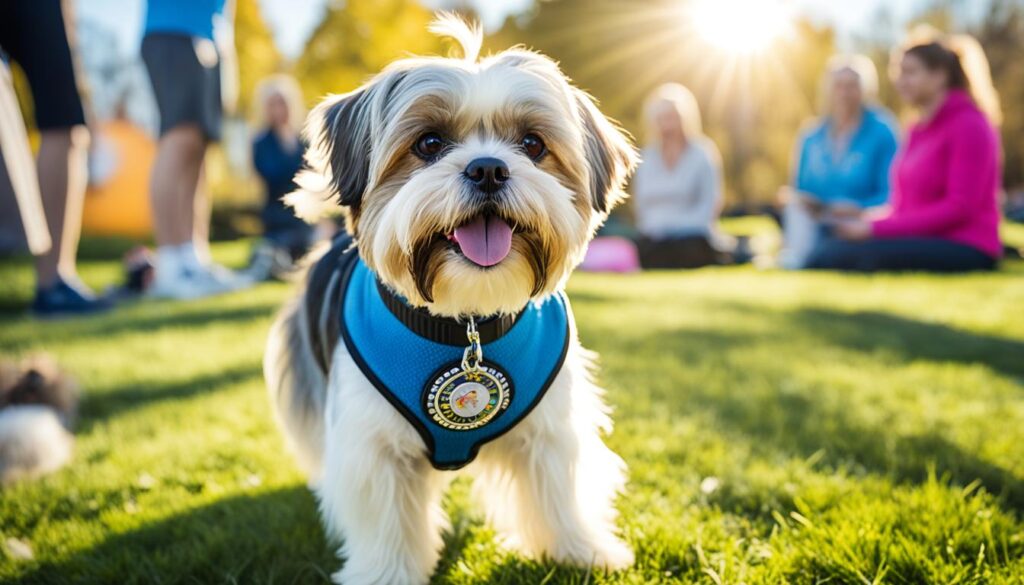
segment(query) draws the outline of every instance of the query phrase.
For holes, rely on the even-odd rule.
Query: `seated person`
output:
[[[722,181],[720,155],[714,143],[702,133],[700,112],[693,94],[679,84],[667,84],[657,89],[648,100],[645,110],[652,143],[642,150],[642,161],[633,180],[634,208],[637,229],[640,235],[638,245],[641,265],[645,268],[690,268],[723,262],[729,256],[720,249],[729,246],[724,237],[715,233],[722,200]]]
[[[264,231],[264,240],[254,255],[252,271],[257,272],[256,267],[266,266],[257,277],[262,278],[287,272],[314,242],[315,228],[295,216],[293,210],[284,204],[284,196],[296,189],[293,179],[302,166],[305,147],[300,137],[300,129],[304,118],[301,91],[292,77],[274,76],[262,81],[258,93],[264,128],[257,135],[253,144],[253,165],[265,187],[266,199],[261,214]]]
[[[784,247],[779,259],[780,266],[789,269],[803,268],[820,239],[824,225],[838,218],[856,216],[866,209],[886,204],[889,194],[889,173],[892,159],[897,149],[897,137],[891,126],[889,113],[871,105],[877,93],[877,74],[873,64],[867,57],[859,56],[837,57],[831,61],[823,85],[828,112],[800,138],[792,187],[782,189],[783,209]]]
[[[903,99],[918,110],[921,120],[910,130],[906,144],[894,164],[892,205],[887,215],[873,220],[862,216],[839,220],[833,229],[838,239],[827,241],[810,259],[809,267],[857,271],[902,270],[953,272],[994,269],[1002,252],[999,231],[1000,216],[998,206],[1001,172],[999,135],[994,126],[999,120],[998,102],[981,46],[973,39],[964,36],[913,45],[898,57],[899,71],[896,87]],[[966,63],[978,66],[965,71]]]

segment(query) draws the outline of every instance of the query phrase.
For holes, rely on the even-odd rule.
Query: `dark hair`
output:
[[[955,89],[970,90],[970,82],[958,54],[938,41],[913,46],[904,52],[904,56],[914,56],[924,64],[926,68],[932,71],[942,71],[946,73],[948,88]]]

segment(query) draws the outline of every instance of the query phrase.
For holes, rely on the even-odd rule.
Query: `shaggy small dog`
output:
[[[71,458],[74,439],[69,431],[76,415],[79,395],[77,384],[69,377],[61,372],[53,361],[45,357],[35,357],[18,364],[6,362],[0,363],[0,484],[8,484],[49,474],[64,466]]]
[[[309,169],[296,178],[302,189],[288,197],[299,215],[311,221],[335,206],[344,214],[349,235],[315,257],[302,294],[281,312],[269,336],[264,369],[276,415],[292,451],[310,477],[328,534],[342,541],[343,568],[333,577],[341,584],[420,584],[428,581],[438,560],[447,521],[439,503],[451,470],[465,467],[474,475],[474,497],[506,544],[531,557],[613,569],[631,565],[634,553],[616,535],[614,499],[624,482],[625,464],[601,439],[612,428],[607,408],[589,373],[593,355],[580,346],[563,287],[597,228],[623,196],[622,185],[636,164],[636,152],[622,131],[599,112],[591,98],[571,84],[551,59],[518,47],[478,60],[482,33],[450,15],[437,20],[431,31],[457,39],[463,49],[463,58],[409,58],[395,62],[357,91],[327,98],[312,113],[306,127]]]

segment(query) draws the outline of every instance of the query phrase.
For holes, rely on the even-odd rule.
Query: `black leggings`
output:
[[[997,263],[996,259],[971,246],[936,238],[900,238],[896,239],[873,239],[861,242],[853,242],[833,239],[824,241],[812,255],[808,263],[808,268],[853,271],[859,272],[898,271],[960,272],[994,269]]]

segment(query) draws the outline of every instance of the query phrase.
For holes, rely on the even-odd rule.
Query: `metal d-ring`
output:
[[[466,372],[475,372],[479,370],[479,364],[481,363],[483,356],[482,348],[474,317],[470,317],[468,321],[466,333],[469,344],[465,349],[462,360],[462,369]]]

